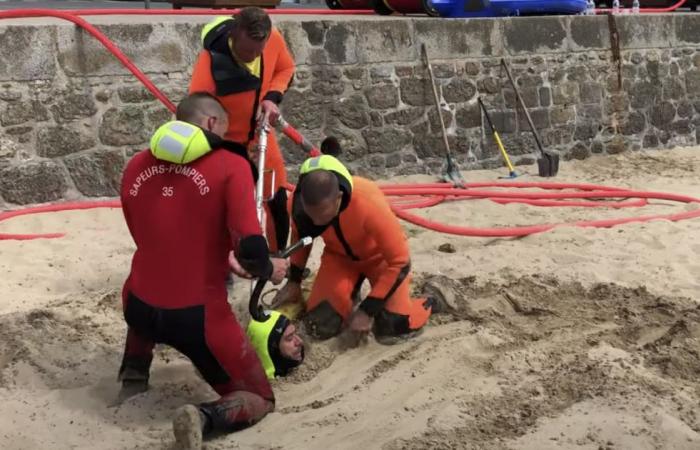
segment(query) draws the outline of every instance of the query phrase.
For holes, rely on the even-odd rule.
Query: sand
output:
[[[447,236],[407,225],[417,286],[427,280],[441,285],[457,308],[457,313],[433,317],[423,336],[395,346],[383,346],[372,341],[358,348],[344,348],[338,340],[308,343],[306,364],[290,378],[275,383],[278,409],[253,428],[206,443],[208,449],[553,449],[700,449],[700,302],[700,219],[679,222],[658,221],[601,229],[565,227],[519,239],[493,239]],[[120,312],[119,294],[134,249],[119,210],[90,210],[17,218],[0,224],[0,232],[68,231],[63,239],[0,243],[0,449],[169,449],[174,445],[169,421],[176,406],[216,398],[187,362],[170,349],[159,349],[152,372],[150,391],[114,406],[118,390],[116,379],[125,329]],[[643,152],[564,162],[555,181],[587,182],[700,196],[700,148]],[[445,204],[420,213],[450,223],[478,226],[519,225],[680,211],[697,207],[656,200],[642,209],[537,208],[523,205],[500,205],[484,200]],[[248,284],[239,282],[230,299],[242,319]],[[465,171],[468,180],[494,180],[506,171]],[[391,181],[430,181],[430,176],[412,176]],[[447,242],[457,251],[449,254],[436,250]],[[518,167],[518,173],[536,173],[534,166]],[[540,181],[539,177],[523,175],[518,180]]]

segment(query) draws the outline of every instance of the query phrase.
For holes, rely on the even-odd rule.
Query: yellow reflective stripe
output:
[[[166,134],[159,140],[157,145],[159,150],[163,150],[169,153],[175,159],[182,161],[186,148],[186,143],[176,139],[172,136]]]

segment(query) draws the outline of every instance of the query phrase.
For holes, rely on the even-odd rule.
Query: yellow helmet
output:
[[[285,330],[291,322],[286,316],[276,311],[266,311],[267,319],[264,321],[258,321],[251,319],[246,332],[262,364],[268,379],[273,379],[277,376],[285,376],[293,368],[301,364],[301,361],[292,360],[283,356],[280,352],[279,345]],[[303,359],[303,348],[302,350],[302,361]]]
[[[211,145],[202,128],[183,121],[174,120],[166,123],[157,129],[150,141],[150,149],[153,156],[160,160],[180,164],[186,164],[199,158],[212,151]]]
[[[302,176],[316,170],[325,170],[334,172],[344,179],[352,189],[353,183],[352,176],[348,170],[338,159],[333,156],[326,154],[306,159],[301,166],[299,174]]]

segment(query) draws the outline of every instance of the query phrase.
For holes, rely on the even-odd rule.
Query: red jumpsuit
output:
[[[140,152],[129,161],[122,179],[121,197],[125,219],[137,248],[133,257],[130,273],[123,287],[123,301],[125,318],[129,326],[122,371],[129,366],[148,373],[155,343],[164,343],[175,348],[188,357],[213,389],[224,398],[218,402],[240,395],[245,398],[245,406],[222,419],[224,427],[236,427],[240,424],[252,424],[267,413],[274,397],[263,368],[251,344],[236,319],[227,301],[226,278],[229,272],[228,253],[233,249],[238,254],[247,252],[241,246],[252,241],[262,242],[261,254],[267,251],[255,213],[252,175],[248,162],[240,156],[223,150],[214,151],[186,165],[173,164],[158,160],[148,151]],[[222,404],[214,402],[208,406],[210,412]]]

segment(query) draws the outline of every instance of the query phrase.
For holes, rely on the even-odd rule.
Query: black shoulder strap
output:
[[[225,150],[240,156],[246,160],[250,167],[252,175],[254,181],[257,182],[258,176],[257,166],[249,159],[247,148],[243,145],[236,142],[223,139],[216,135],[206,130],[203,130],[211,148],[214,150],[220,149]]]

